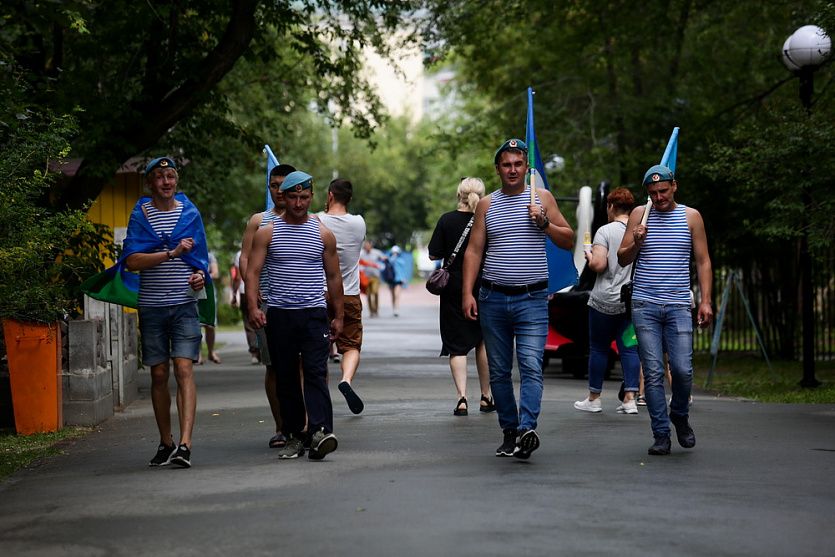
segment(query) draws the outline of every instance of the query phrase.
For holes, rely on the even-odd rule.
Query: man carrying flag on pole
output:
[[[463,265],[462,308],[465,318],[480,320],[488,355],[492,391],[504,440],[496,451],[496,456],[528,459],[541,442],[535,430],[540,409],[543,388],[542,361],[548,325],[548,266],[546,258],[546,237],[562,248],[571,249],[574,239],[574,232],[561,213],[552,194],[544,189],[533,189],[524,182],[529,169],[527,144],[519,139],[509,139],[500,146],[494,156],[494,164],[502,185],[501,190],[483,198],[476,207],[474,223]],[[515,344],[521,382],[519,407],[517,407],[512,378],[513,348]],[[481,286],[477,302],[471,291],[484,260]]]
[[[631,212],[618,254],[620,266],[635,264],[632,300],[632,314],[644,376],[646,401],[655,443],[647,451],[651,455],[669,455],[671,450],[670,425],[674,426],[679,446],[692,449],[697,441],[689,422],[689,401],[692,385],[693,324],[691,310],[690,269],[691,252],[695,260],[701,297],[697,315],[699,327],[706,327],[714,317],[711,306],[712,274],[704,224],[699,211],[675,202],[675,195],[678,185],[675,174],[678,128],[675,127],[660,165],[649,167],[642,180],[651,201],[645,206],[639,206]],[[670,367],[672,395],[668,412],[664,384],[664,354],[666,350]]]

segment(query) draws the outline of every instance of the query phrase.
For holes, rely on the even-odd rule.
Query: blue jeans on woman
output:
[[[624,392],[639,392],[639,383],[640,363],[637,346],[625,346],[622,337],[630,322],[625,313],[610,315],[589,307],[589,344],[590,348],[588,368],[589,382],[589,391],[593,393],[602,393],[604,377],[609,361],[609,351],[612,340],[616,341],[623,371],[624,385]]]
[[[535,429],[540,411],[543,388],[542,362],[548,327],[548,302],[546,289],[519,294],[509,295],[483,287],[479,291],[478,304],[479,318],[487,351],[490,374],[490,383],[500,425],[503,430],[512,429],[522,431]],[[520,403],[517,411],[512,376],[514,340],[520,376]]]
[[[654,437],[670,437],[670,426],[664,384],[664,351],[666,347],[672,382],[672,398],[669,413],[684,417],[688,416],[689,410],[688,400],[691,393],[693,372],[692,363],[692,339],[693,327],[691,309],[689,305],[681,304],[662,304],[641,300],[633,300],[632,307],[633,320],[638,341],[638,348],[644,376],[644,391]]]

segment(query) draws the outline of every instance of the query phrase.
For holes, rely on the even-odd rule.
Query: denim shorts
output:
[[[142,360],[145,365],[152,366],[164,363],[170,358],[184,358],[196,361],[198,357],[202,338],[196,301],[177,305],[157,307],[139,307],[139,325],[141,336]]]

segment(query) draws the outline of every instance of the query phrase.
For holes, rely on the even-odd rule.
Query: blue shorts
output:
[[[141,336],[142,360],[145,365],[152,366],[164,363],[170,358],[186,358],[197,362],[202,337],[196,301],[177,305],[157,307],[139,307],[139,325]]]

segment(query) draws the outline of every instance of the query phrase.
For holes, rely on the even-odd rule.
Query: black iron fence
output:
[[[745,308],[745,299],[770,357],[800,359],[802,348],[799,281],[793,276],[794,266],[791,262],[764,261],[759,263],[748,263],[747,268],[737,269],[722,268],[714,271],[714,310],[718,317],[724,289],[731,288],[722,325],[719,348],[723,351],[760,351],[755,327]],[[831,254],[817,259],[813,270],[815,294],[814,298],[816,359],[823,360],[835,360],[835,255]],[[699,351],[709,351],[713,337],[715,324],[708,328],[694,333],[695,349]],[[738,280],[727,280],[733,271],[737,274]]]

